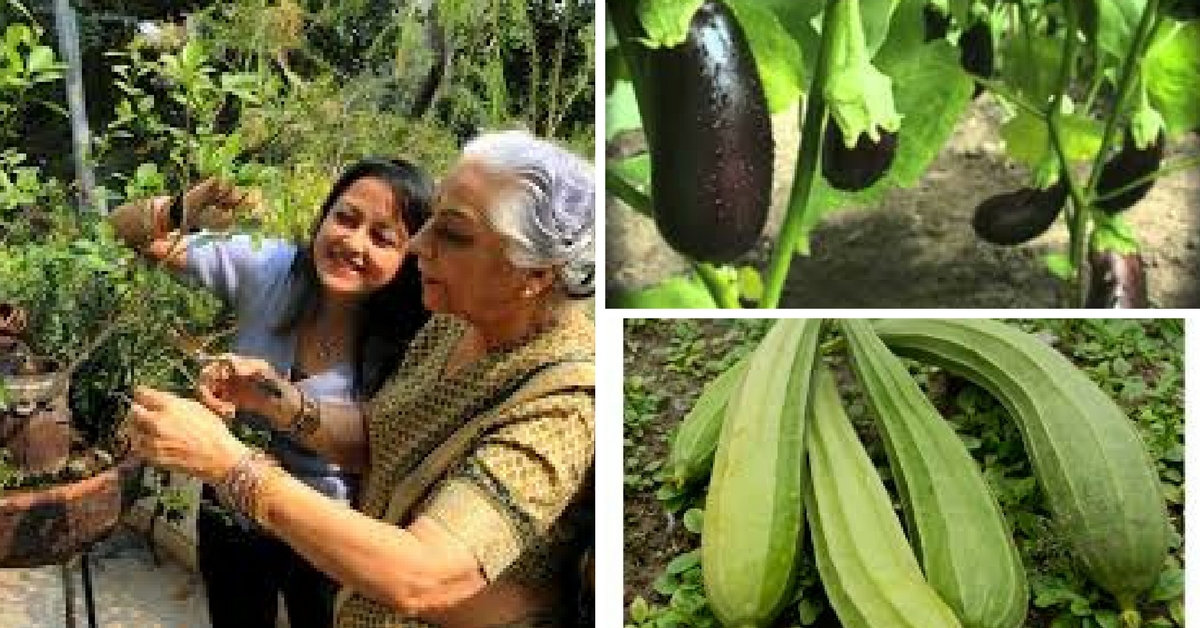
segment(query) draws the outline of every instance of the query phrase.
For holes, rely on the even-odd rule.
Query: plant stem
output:
[[[1061,167],[1061,174],[1068,187],[1074,211],[1069,223],[1070,231],[1070,259],[1075,271],[1075,283],[1082,297],[1086,289],[1082,281],[1080,260],[1082,251],[1077,244],[1083,242],[1087,216],[1085,199],[1072,174],[1070,162],[1065,153],[1059,123],[1062,110],[1062,100],[1070,84],[1075,57],[1077,40],[1076,35],[1076,18],[1074,0],[1066,0],[1063,4],[1066,21],[1065,30],[1066,36],[1055,91],[1052,97],[1049,111],[1046,119],[1051,145],[1059,160]]]
[[[722,280],[716,268],[708,263],[698,262],[694,264],[698,275],[721,309],[740,309],[741,305],[738,298],[737,291],[733,289]]]
[[[777,309],[792,258],[806,221],[812,189],[819,161],[822,133],[826,110],[823,92],[827,78],[827,60],[831,51],[834,9],[837,2],[846,0],[826,0],[820,42],[812,80],[804,105],[799,153],[786,215],[771,261],[760,307]]]
[[[635,211],[648,217],[653,217],[653,206],[651,198],[622,176],[611,169],[606,169],[605,175],[606,183],[606,191],[623,202]]]

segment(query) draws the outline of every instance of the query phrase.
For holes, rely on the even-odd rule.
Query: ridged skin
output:
[[[1056,350],[1033,336],[991,320],[886,320],[875,324],[876,333],[895,353],[934,364],[975,382],[997,397],[1016,421],[1035,472],[1060,532],[1065,535],[1074,555],[1091,579],[1116,597],[1123,610],[1133,609],[1137,595],[1153,585],[1167,555],[1170,527],[1155,468],[1136,429],[1118,406],[1091,380]]]
[[[960,438],[927,399],[902,362],[889,351],[865,320],[846,320],[841,323],[849,345],[853,369],[874,410],[897,486],[901,493],[910,539],[930,585],[950,607],[966,628],[1014,628],[1021,625],[1027,615],[1028,587],[1018,551],[997,501]]]
[[[807,444],[809,471],[805,497],[817,565],[822,584],[843,628],[956,628],[961,626],[951,610],[925,581],[892,506],[892,502],[843,409],[832,374],[823,365],[818,369]]]
[[[722,421],[729,398],[745,371],[750,358],[744,358],[711,381],[703,390],[692,408],[683,419],[672,441],[668,457],[668,467],[677,486],[681,487],[688,483],[700,480],[708,475],[711,469],[721,429]]]
[[[678,47],[647,51],[647,79],[656,95],[643,111],[649,136],[652,168],[652,193],[658,230],[672,247],[697,260],[727,262],[750,250],[761,236],[769,207],[773,166],[773,144],[766,98],[748,42],[731,12],[720,1],[708,0],[694,15],[687,40]]]
[[[713,467],[706,503],[701,545],[701,559],[704,585],[709,605],[723,625],[730,628],[766,627],[788,601],[803,530],[803,486],[805,421],[821,320],[779,320],[754,351],[743,379],[729,401]]]

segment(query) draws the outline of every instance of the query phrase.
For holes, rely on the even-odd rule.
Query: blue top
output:
[[[280,333],[277,329],[296,296],[289,271],[297,252],[297,246],[282,240],[262,239],[256,244],[251,237],[244,235],[217,235],[203,233],[187,236],[186,275],[236,310],[237,328],[232,345],[232,353],[264,359],[278,372],[286,375],[294,368],[297,340],[294,332]],[[239,413],[237,419],[256,429],[272,431],[272,436],[268,450],[293,476],[332,498],[351,501],[358,489],[358,476],[346,472],[293,441],[280,431],[271,429],[264,418],[247,413]],[[294,383],[314,399],[329,401],[353,401],[353,365],[343,361],[324,371],[310,374]]]

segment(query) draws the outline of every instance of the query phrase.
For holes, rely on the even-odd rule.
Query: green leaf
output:
[[[1140,249],[1133,226],[1122,215],[1110,216],[1101,212],[1095,212],[1093,217],[1095,224],[1091,235],[1090,246],[1091,250],[1097,252],[1105,252],[1109,251],[1125,255],[1135,253]]]
[[[1168,609],[1171,617],[1178,626],[1182,628],[1185,624],[1184,602],[1182,596],[1169,604]]]
[[[1068,255],[1064,253],[1050,253],[1044,256],[1043,260],[1049,272],[1056,277],[1063,280],[1069,280],[1073,278],[1075,274],[1075,267],[1071,262]]]
[[[778,113],[794,104],[803,90],[800,82],[804,72],[803,56],[799,44],[784,28],[775,14],[760,4],[760,0],[729,0],[727,4],[743,29],[749,41],[771,113]]]
[[[703,510],[700,508],[691,508],[683,515],[683,524],[688,531],[694,534],[701,534],[703,523]]]
[[[642,124],[638,105],[631,81],[618,81],[611,92],[606,96],[605,125],[606,140],[610,140],[620,132],[642,128]]]
[[[619,292],[615,294],[609,307],[624,308],[635,308],[686,309],[693,308],[700,309],[717,308],[717,304],[702,282],[698,278],[672,277],[655,286],[646,289]]]
[[[666,568],[666,572],[670,574],[677,575],[698,565],[700,561],[700,554],[699,550],[693,550],[688,552],[678,555],[669,562]]]
[[[804,598],[799,603],[797,607],[799,621],[804,626],[809,626],[816,622],[821,613],[824,609],[824,604],[817,599],[809,598]]]
[[[649,619],[650,611],[649,605],[643,597],[637,596],[630,605],[629,611],[631,619],[639,624]]]
[[[1200,128],[1200,109],[1197,105],[1200,100],[1200,21],[1179,22],[1166,18],[1159,30],[1157,36],[1148,49],[1142,65],[1142,76],[1146,86],[1150,102],[1165,118],[1169,137],[1175,137],[1191,130]]]
[[[1118,615],[1115,611],[1104,609],[1096,611],[1092,617],[1093,620],[1102,628],[1119,628],[1119,620]]]
[[[44,46],[36,46],[30,52],[27,61],[27,69],[30,74],[39,74],[45,72],[52,72],[58,68],[54,60],[54,53],[51,48]]]
[[[1057,616],[1050,624],[1050,628],[1079,628],[1081,623],[1079,618],[1069,613],[1064,613]]]
[[[669,47],[678,46],[686,40],[693,16],[703,3],[703,0],[638,0],[637,13],[647,37],[643,44],[650,48]]]
[[[1004,79],[1035,104],[1047,103],[1057,87],[1057,74],[1046,69],[1059,67],[1062,50],[1062,40],[1038,34],[1027,34],[1028,36],[1005,38],[1001,61],[1005,74]]]
[[[1096,0],[1096,6],[1099,46],[1101,50],[1115,58],[1123,59],[1133,42],[1142,13],[1146,5],[1146,0]]]
[[[761,299],[764,289],[763,282],[760,274],[757,269],[751,266],[743,266],[738,268],[738,291],[742,298],[755,303]]]
[[[1034,169],[1052,153],[1049,141],[1049,130],[1046,122],[1024,111],[1019,111],[1017,115],[1003,125],[1000,134],[1006,145],[1007,154],[1012,158]],[[1078,114],[1066,114],[1059,117],[1064,151],[1069,161],[1085,161],[1093,159],[1101,146],[1103,134],[1103,123]]]
[[[1182,569],[1177,567],[1172,567],[1163,570],[1160,574],[1154,586],[1149,594],[1149,599],[1153,601],[1160,602],[1172,600],[1181,596],[1184,590],[1184,573]]]

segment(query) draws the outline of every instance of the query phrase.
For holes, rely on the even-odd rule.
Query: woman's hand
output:
[[[216,358],[201,371],[198,383],[197,396],[202,403],[218,415],[230,420],[238,409],[263,416],[273,423],[278,423],[293,415],[298,407],[298,392],[291,386],[264,360],[244,357],[232,354],[225,354]]]
[[[240,190],[231,183],[215,178],[208,178],[189,189],[185,194],[183,200],[187,213],[184,225],[178,225],[186,229],[201,228],[219,231],[226,230],[232,227],[241,213],[251,212],[257,209],[257,203],[251,192]]]
[[[221,418],[196,401],[185,399],[172,394],[140,386],[134,391],[133,400],[125,426],[132,452],[155,466],[181,471],[212,484],[223,478],[248,450],[247,446],[236,439]]]

